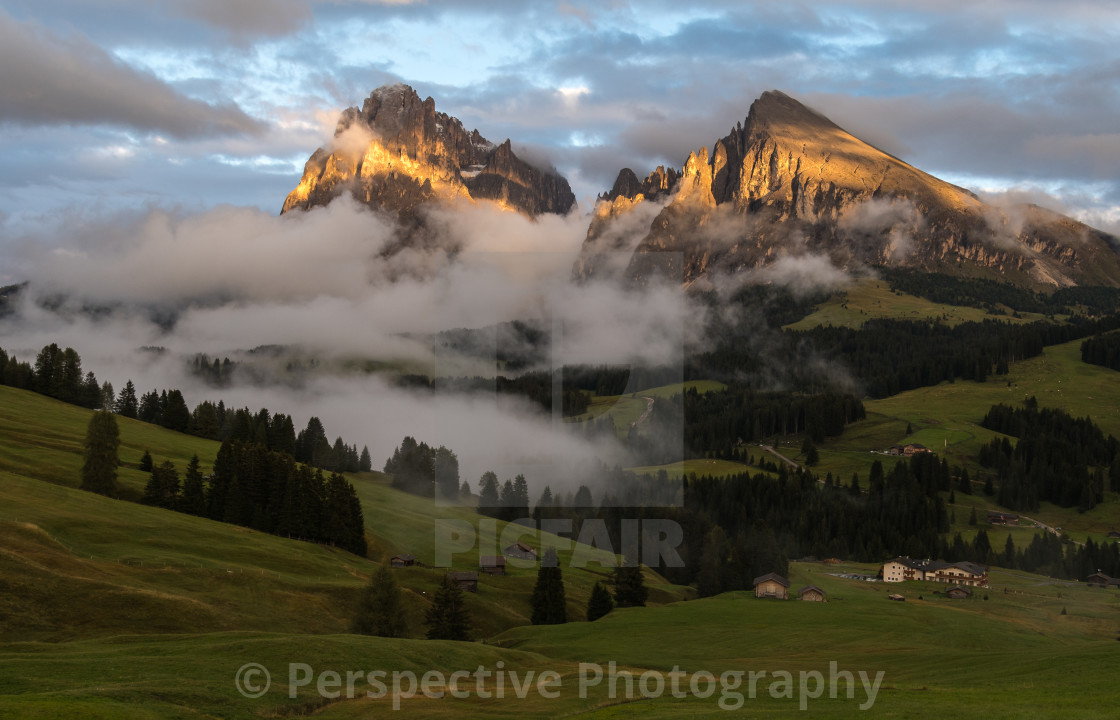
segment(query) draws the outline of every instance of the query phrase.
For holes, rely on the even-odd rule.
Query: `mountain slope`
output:
[[[1035,206],[1000,208],[986,204],[968,191],[935,178],[849,134],[828,119],[781,92],[768,91],[752,104],[746,120],[715,142],[710,155],[707,146],[689,155],[678,181],[635,246],[628,246],[610,231],[653,201],[631,170],[623,169],[611,192],[600,198],[575,274],[586,278],[606,267],[606,253],[623,249],[635,251],[625,272],[636,280],[655,272],[668,272],[687,283],[758,267],[785,255],[820,254],[839,267],[873,264],[905,265],[963,275],[988,274],[1032,286],[1066,286],[1076,284],[1120,285],[1120,258],[1117,239],[1063,216]]]
[[[306,163],[301,182],[286,198],[282,212],[324,205],[348,192],[360,203],[410,218],[423,203],[460,198],[493,201],[504,207],[532,216],[544,213],[567,213],[576,202],[567,181],[553,171],[536,168],[515,155],[509,140],[497,146],[484,138],[477,130],[467,131],[458,119],[436,111],[433,98],[421,100],[413,88],[400,84],[378,88],[365,100],[361,108],[351,107],[341,113],[331,148],[318,148]]]

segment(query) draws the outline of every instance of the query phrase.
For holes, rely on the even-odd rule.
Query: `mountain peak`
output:
[[[641,261],[645,252],[681,252],[686,283],[716,273],[732,273],[764,265],[784,255],[823,253],[838,265],[906,265],[953,273],[987,272],[1028,285],[1066,285],[1082,282],[1116,284],[1120,274],[1120,256],[1107,241],[1082,241],[1082,237],[1095,238],[1085,226],[1063,217],[1060,221],[1034,213],[1025,223],[1011,223],[1001,209],[983,204],[974,194],[930,175],[848,133],[825,116],[779,90],[768,90],[751,104],[745,123],[735,126],[728,135],[689,154],[670,202],[658,211],[645,237],[637,244],[628,273],[638,280],[650,263]],[[595,258],[612,239],[611,224],[636,210],[641,202],[617,203],[617,194],[634,194],[634,173],[625,173],[603,199],[613,203],[596,211],[577,270],[585,278],[595,273]]]
[[[843,131],[828,118],[781,91],[775,90],[768,90],[752,103],[748,112],[746,124],[749,128],[778,127],[797,127],[822,131]]]
[[[341,112],[331,147],[318,149],[307,162],[300,184],[287,197],[282,212],[328,204],[332,199],[348,192],[358,201],[371,207],[395,211],[398,215],[412,217],[419,206],[430,201],[463,198],[494,201],[503,207],[532,216],[542,213],[567,213],[576,202],[566,179],[555,174],[543,172],[518,158],[509,139],[497,146],[475,130],[467,132],[459,119],[437,111],[432,97],[422,100],[411,86],[400,83],[375,88],[360,107],[351,107]]]

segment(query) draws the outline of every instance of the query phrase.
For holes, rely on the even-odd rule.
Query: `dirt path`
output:
[[[647,407],[641,416],[635,421],[631,423],[631,427],[636,427],[645,421],[652,412],[654,402],[654,398],[649,396],[640,396],[647,401]]]
[[[772,447],[767,445],[759,444],[759,447],[773,455],[781,461],[797,470],[804,470],[805,468],[800,464],[781,454]]]
[[[1024,515],[1019,515],[1020,519],[1024,520],[1031,523],[1036,527],[1044,530],[1056,536],[1061,537],[1061,530]],[[1075,544],[1079,546],[1083,546],[1084,542],[1072,541]]]

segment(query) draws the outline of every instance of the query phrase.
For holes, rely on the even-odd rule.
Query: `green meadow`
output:
[[[843,573],[875,574],[875,565],[792,562],[791,591],[812,583],[828,592],[828,604],[760,600],[743,591],[704,599],[647,571],[652,607],[617,610],[593,625],[581,620],[592,585],[610,572],[598,563],[564,571],[570,624],[535,628],[527,623],[535,569],[511,567],[508,577],[481,577],[479,593],[467,595],[476,641],[467,643],[423,641],[423,614],[444,570],[431,567],[400,569],[411,638],[391,640],[346,634],[359,592],[383,555],[411,552],[427,567],[435,560],[434,522],[442,518],[481,527],[487,522],[467,507],[437,507],[429,500],[397,492],[380,472],[351,475],[363,505],[371,558],[76,490],[87,411],[9,387],[0,392],[0,718],[247,718],[309,716],[328,718],[408,717],[429,718],[697,718],[748,715],[837,718],[884,717],[1096,718],[1120,699],[1113,675],[1120,634],[1120,592],[993,569],[991,586],[964,600],[948,600],[935,583],[882,584],[840,577]],[[987,438],[976,423],[995,397],[1027,395],[1060,399],[1058,381],[1088,383],[1092,397],[1068,398],[1073,413],[1105,408],[1112,384],[1102,368],[1080,367],[1074,346],[1060,346],[1013,368],[1011,376],[983,384],[952,383],[869,404],[869,418],[821,448],[822,467],[866,469],[875,457],[868,450],[908,440],[957,449],[963,457]],[[138,496],[146,476],[135,468],[144,449],[181,467],[196,452],[208,469],[218,444],[120,418],[125,495]],[[555,699],[527,687],[522,699],[507,681],[504,698],[470,695],[453,698],[446,676],[479,668],[518,674],[556,672]],[[1120,503],[1113,498],[1089,514],[1045,506],[1037,516],[1072,533],[1102,538]],[[968,514],[988,507],[986,497],[957,495],[954,528],[969,536],[984,527],[998,550],[1009,532],[1018,546],[1037,531],[1026,524],[1009,528],[968,525]],[[429,698],[405,692],[378,697],[367,672],[438,672]],[[234,681],[246,663],[258,663],[271,673],[271,684],[260,698],[242,695]],[[678,669],[685,690],[675,699],[668,689],[642,696],[640,677],[652,684]],[[741,469],[736,463],[689,461],[679,471],[728,475]],[[842,674],[836,699],[826,689],[831,670],[853,673],[851,699]],[[614,662],[617,685],[590,682],[596,666],[607,673]],[[574,552],[558,538],[529,539],[534,545],[558,544],[564,561]],[[458,569],[472,568],[473,553],[455,557]],[[796,459],[800,447],[782,445],[778,452]],[[888,592],[902,593],[906,602],[888,601]],[[498,690],[492,677],[483,688],[492,695]]]
[[[820,325],[859,327],[869,320],[881,318],[912,320],[925,318],[936,319],[951,325],[993,319],[1014,323],[1035,321],[1044,316],[1034,313],[1021,313],[1017,319],[1009,312],[998,316],[979,308],[957,306],[934,302],[904,293],[892,291],[886,281],[874,279],[861,280],[843,291],[837,293],[821,304],[810,314],[786,327],[793,330],[807,330]]]

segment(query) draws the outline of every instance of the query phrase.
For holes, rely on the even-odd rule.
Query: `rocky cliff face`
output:
[[[769,91],[753,103],[746,119],[715,143],[710,154],[706,146],[691,154],[678,175],[660,169],[643,184],[631,170],[623,169],[610,192],[599,198],[575,274],[587,278],[604,272],[604,257],[627,246],[634,251],[625,271],[634,281],[662,271],[687,283],[757,267],[784,255],[825,254],[839,267],[867,264],[909,265],[927,270],[964,274],[980,269],[1027,285],[1120,284],[1120,262],[1115,239],[1066,217],[1034,207],[998,208],[986,205],[970,192],[926,174],[852,136],[821,115],[780,92]],[[618,229],[652,203],[658,204],[653,220],[628,241]],[[651,191],[653,176],[671,179],[658,200]]]
[[[534,216],[543,213],[568,213],[576,201],[566,180],[555,173],[534,167],[515,156],[509,140],[498,146],[486,140],[477,130],[467,131],[458,119],[436,111],[432,97],[422,101],[412,88],[403,84],[376,89],[360,108],[352,107],[342,112],[331,148],[318,148],[306,164],[301,182],[286,198],[282,212],[324,205],[346,192],[370,207],[392,211],[404,218],[412,218],[419,206],[430,201],[463,198],[493,201],[506,208]]]

